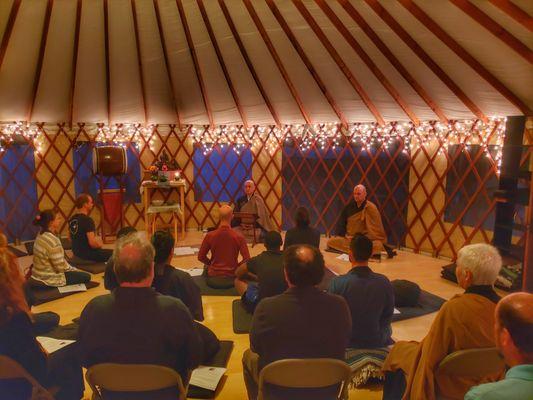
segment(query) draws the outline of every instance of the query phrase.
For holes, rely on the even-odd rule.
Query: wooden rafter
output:
[[[174,86],[167,50],[166,46],[166,42],[162,25],[160,13],[158,0],[153,0],[157,24],[162,47],[166,70],[170,85],[171,86],[172,102],[175,109],[178,125],[179,130],[181,131],[182,127],[181,121],[178,104],[176,100],[176,95],[174,90]]]
[[[451,0],[452,3],[490,32],[530,63],[533,63],[533,51],[531,50],[524,44],[509,32],[480,9],[467,0]]]
[[[217,0],[220,6],[227,22],[234,37],[245,62],[256,84],[258,89],[262,96],[264,101],[268,108],[277,126],[281,126],[281,123],[279,117],[270,100],[253,65],[235,25],[227,7],[224,0]]]
[[[46,9],[45,14],[45,18],[43,24],[40,47],[33,85],[32,91],[31,102],[29,108],[27,112],[26,121],[29,123],[31,120],[32,115],[40,80],[43,62],[46,46],[51,14],[53,6],[53,0],[48,0]]]
[[[11,9],[6,26],[0,47],[0,68],[1,68],[9,42],[18,12],[21,4],[21,0],[14,0]]]
[[[308,124],[313,123],[308,113],[305,109],[303,102],[289,76],[276,50],[254,8],[250,0],[243,0],[244,3],[264,42],[267,47],[292,95],[297,104],[304,119]]]
[[[73,120],[74,100],[76,81],[77,62],[79,45],[79,39],[81,19],[82,5],[82,0],[77,0],[76,23],[75,27],[74,42],[73,54],[72,63],[71,88],[69,99],[69,128],[72,129]]]
[[[411,0],[398,0],[412,15],[449,48],[457,55],[479,75],[484,79],[503,96],[526,115],[532,115],[531,109],[478,61],[445,31],[426,13],[415,3]]]
[[[104,29],[105,51],[106,75],[106,83],[107,103],[108,121],[108,125],[112,124],[111,123],[111,92],[110,88],[111,84],[110,82],[111,78],[110,76],[109,43],[109,31],[108,27],[109,23],[108,18],[108,0],[104,0],[103,4],[104,8]]]
[[[489,0],[493,5],[497,7],[523,26],[530,31],[533,32],[533,18],[527,13],[519,7],[509,0]]]
[[[475,116],[484,121],[489,120],[486,116],[479,108],[445,72],[409,34],[377,0],[364,0],[373,10],[402,40],[431,70],[454,94]]]
[[[225,62],[217,40],[208,16],[204,5],[203,0],[196,0],[198,6],[205,26],[216,54],[218,61],[223,73],[227,84],[229,88],[238,111],[244,126],[247,130],[248,126],[248,122],[236,90]]]
[[[346,0],[339,0],[340,3],[348,14],[359,26],[372,41],[375,45],[411,86],[415,91],[427,104],[439,118],[441,122],[448,123],[448,120],[443,111],[401,63],[370,26],[351,4]],[[329,18],[335,24],[334,20],[340,20],[330,8],[325,0],[314,0],[318,5]],[[344,24],[340,25],[345,28]]]
[[[214,126],[213,114],[211,109],[210,104],[207,93],[207,89],[202,75],[198,57],[196,53],[189,27],[186,17],[184,8],[181,0],[176,0],[177,5],[180,17],[184,30],[190,54],[192,58],[200,88],[204,104],[207,113],[210,126]]]
[[[359,95],[365,104],[380,124],[384,124],[383,118],[370,98],[364,89],[353,75],[351,71],[335,48],[332,44],[301,0],[293,0],[293,3],[331,56],[339,68]],[[345,38],[349,44],[398,104],[409,118],[415,125],[419,125],[419,120],[406,102],[390,82],[346,28],[338,18],[328,15],[335,26]]]
[[[317,84],[320,89],[342,124],[347,126],[347,121],[343,113],[338,106],[335,100],[329,91],[312,64],[310,60],[305,53],[305,52],[279,10],[273,0],[265,0],[270,9],[291,43]],[[377,120],[381,125],[383,123],[376,114],[375,116]]]
[[[139,69],[139,76],[141,85],[143,101],[144,119],[144,124],[146,125],[148,121],[147,109],[146,100],[147,99],[142,62],[140,43],[136,10],[136,0],[131,0],[132,13],[134,26],[135,39],[138,65]]]

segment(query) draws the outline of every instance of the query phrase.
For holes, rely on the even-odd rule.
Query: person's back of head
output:
[[[310,219],[308,209],[305,207],[299,207],[296,211],[295,220],[296,226],[299,228],[305,228],[309,226],[310,224]]]
[[[353,262],[367,262],[372,255],[373,245],[371,240],[366,236],[362,234],[356,234],[352,239],[350,243],[350,247],[351,257]]]
[[[80,210],[81,209],[91,200],[91,196],[88,194],[84,194],[86,193],[79,195],[76,199],[74,204],[75,204],[76,209]]]
[[[137,229],[133,227],[129,226],[125,227],[123,227],[117,232],[116,236],[117,240],[130,234],[137,232]]]
[[[265,234],[264,241],[265,246],[267,250],[274,251],[279,251],[283,243],[282,238],[279,232],[275,231],[270,231]]]
[[[315,247],[307,245],[293,245],[284,250],[283,262],[286,275],[289,285],[300,287],[308,287],[318,285],[321,281],[325,272],[324,270],[325,266],[324,259],[320,251]]]
[[[493,285],[498,275],[502,265],[502,259],[497,249],[493,246],[483,243],[478,243],[465,246],[459,250],[456,264],[457,268],[456,272],[459,284],[464,288],[473,285]]]
[[[503,298],[498,304],[496,310],[496,335],[498,344],[500,349],[504,355],[507,363],[511,366],[522,364],[533,364],[533,294],[521,292],[509,295]]]
[[[173,236],[167,231],[160,230],[156,231],[152,237],[151,242],[154,247],[155,251],[155,256],[154,261],[156,265],[159,264],[165,263],[173,253],[175,241]]]
[[[146,286],[150,286],[153,275],[153,264],[155,251],[151,243],[145,237],[144,233],[138,232],[123,237],[118,240],[113,254],[113,268],[118,282],[122,285],[126,286],[131,285]]]
[[[34,226],[38,226],[40,228],[41,232],[41,233],[48,232],[49,230],[50,223],[55,219],[56,215],[57,214],[55,210],[51,209],[47,209],[39,213],[32,222]]]
[[[9,250],[7,246],[8,244],[6,236],[0,232],[0,326],[9,322],[13,315],[22,312],[29,314],[29,308],[26,302],[23,289],[24,279],[18,268],[16,258]]]
[[[233,217],[233,208],[228,205],[222,205],[219,209],[219,216],[220,222],[226,224],[230,224]]]

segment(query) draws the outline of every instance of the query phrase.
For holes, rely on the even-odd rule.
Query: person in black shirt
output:
[[[188,309],[181,300],[160,294],[150,287],[154,277],[154,248],[145,238],[143,233],[134,233],[119,239],[114,254],[114,269],[120,286],[109,294],[96,297],[89,302],[81,313],[79,328],[79,341],[83,365],[88,368],[98,363],[147,364],[163,365],[174,369],[180,374],[185,385],[188,381],[190,371],[198,366],[201,358],[201,344],[198,333]]]
[[[354,348],[376,348],[388,346],[393,343],[391,338],[392,330],[391,325],[394,308],[394,293],[392,285],[388,278],[382,274],[374,273],[368,266],[368,261],[372,254],[372,241],[364,235],[357,234],[351,239],[349,256],[353,267],[347,274],[335,277],[330,283],[329,292],[344,297],[350,309],[352,321],[352,332],[349,347]]]
[[[297,226],[291,229],[286,232],[284,244],[284,249],[292,245],[301,244],[307,244],[319,248],[320,244],[320,232],[317,230],[309,226],[310,224],[309,211],[304,207],[299,207],[296,212],[295,221]]]
[[[82,259],[98,262],[104,262],[108,260],[112,254],[112,250],[102,248],[103,244],[101,240],[95,235],[95,225],[93,220],[89,215],[94,205],[92,197],[87,194],[82,194],[75,200],[75,205],[78,212],[69,219],[69,232],[72,243],[73,254]]]
[[[283,256],[280,250],[282,243],[281,235],[275,231],[270,231],[265,236],[265,243],[266,251],[250,259],[247,263],[243,264],[237,268],[236,273],[235,287],[242,297],[243,305],[252,313],[255,307],[261,299],[277,295],[282,293],[287,289],[287,285],[284,274],[283,267]]]

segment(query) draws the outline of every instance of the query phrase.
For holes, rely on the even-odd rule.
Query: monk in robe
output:
[[[392,249],[383,246],[386,240],[386,236],[380,214],[375,204],[366,199],[367,195],[365,186],[361,185],[354,186],[353,196],[353,200],[348,203],[343,210],[336,229],[336,236],[332,237],[327,243],[329,248],[348,254],[350,251],[350,243],[352,238],[357,234],[362,234],[369,238],[373,244],[373,254],[379,255],[384,248],[391,258],[393,254]]]
[[[253,229],[256,229],[256,237],[258,238],[265,233],[269,231],[277,231],[277,229],[270,217],[269,213],[263,200],[256,191],[255,183],[251,180],[247,180],[244,185],[244,196],[238,198],[235,205],[234,212],[241,212],[252,213],[258,216],[255,225],[242,224],[239,218],[234,218],[232,225],[235,229],[239,231],[248,239],[253,238]]]
[[[459,285],[466,290],[463,294],[457,295],[445,303],[437,315],[426,337],[420,342],[399,341],[394,345],[385,361],[383,368],[386,374],[383,399],[392,399],[433,400],[441,396],[447,399],[462,399],[467,391],[473,386],[486,382],[496,381],[503,376],[503,372],[482,378],[450,376],[437,372],[440,362],[448,355],[459,350],[494,347],[495,341],[493,328],[495,307],[500,298],[492,288],[501,267],[501,257],[495,248],[487,244],[475,244],[461,248],[457,261],[457,276]]]

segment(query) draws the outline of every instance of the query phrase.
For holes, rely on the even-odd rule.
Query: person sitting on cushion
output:
[[[497,380],[502,374],[480,378],[451,376],[435,373],[439,364],[447,355],[459,350],[494,347],[495,343],[493,331],[495,307],[500,299],[495,292],[493,286],[502,265],[502,261],[497,249],[487,244],[472,244],[464,247],[459,251],[457,261],[457,276],[459,285],[466,290],[464,294],[456,295],[444,304],[438,313],[426,337],[420,342],[396,342],[385,361],[383,368],[386,374],[383,399],[425,399],[432,400],[439,396],[454,399],[462,399],[469,388],[480,383]]]
[[[328,248],[346,253],[350,252],[350,242],[352,237],[358,233],[365,235],[373,242],[373,254],[379,258],[381,250],[386,249],[389,258],[392,258],[395,254],[391,247],[385,245],[386,239],[386,235],[380,214],[375,204],[367,200],[367,192],[365,186],[360,184],[354,187],[353,194],[353,200],[348,203],[344,208],[338,222],[336,230],[336,236],[328,240],[327,244]]]
[[[69,219],[69,232],[72,243],[73,254],[81,259],[97,262],[105,262],[111,257],[113,250],[102,248],[103,244],[101,240],[95,235],[95,224],[93,220],[89,215],[94,205],[92,197],[87,194],[82,194],[75,200],[75,205],[78,212]]]
[[[207,266],[207,271],[206,282],[208,286],[215,288],[229,288],[234,287],[235,271],[238,265],[248,261],[250,257],[248,248],[244,237],[239,233],[231,228],[230,224],[233,217],[233,211],[231,207],[227,205],[222,205],[219,210],[219,216],[220,220],[218,228],[212,231],[207,233],[202,242],[198,255],[198,260]],[[238,262],[239,252],[243,261]],[[210,251],[212,257],[207,257]]]
[[[271,231],[266,234],[264,243],[267,250],[252,258],[246,263],[239,266],[236,271],[236,275],[235,286],[238,292],[242,297],[242,302],[247,309],[252,312],[261,299],[277,295],[283,293],[287,288],[283,267],[283,255],[280,249],[282,242],[281,235],[275,231]]]
[[[33,252],[33,264],[30,283],[37,286],[43,285],[56,287],[89,282],[91,278],[90,274],[78,270],[73,267],[66,261],[63,247],[60,239],[57,235],[60,229],[62,221],[61,215],[54,210],[46,210],[38,214],[32,224],[39,226],[41,230],[34,243]]]
[[[0,355],[6,356],[20,364],[29,374],[45,387],[55,387],[60,389],[53,398],[60,400],[73,400],[82,398],[84,390],[84,384],[81,366],[77,357],[76,343],[67,346],[51,354],[47,355],[36,339],[28,305],[25,300],[23,287],[24,279],[19,270],[16,258],[7,248],[7,242],[4,235],[0,233]],[[25,379],[0,379],[0,399],[11,399],[32,398],[32,388]]]
[[[299,207],[296,212],[295,223],[296,221],[296,226],[286,232],[284,244],[284,248],[287,248],[292,245],[299,244],[307,244],[319,248],[320,246],[320,232],[310,226],[309,211],[304,207]]]

